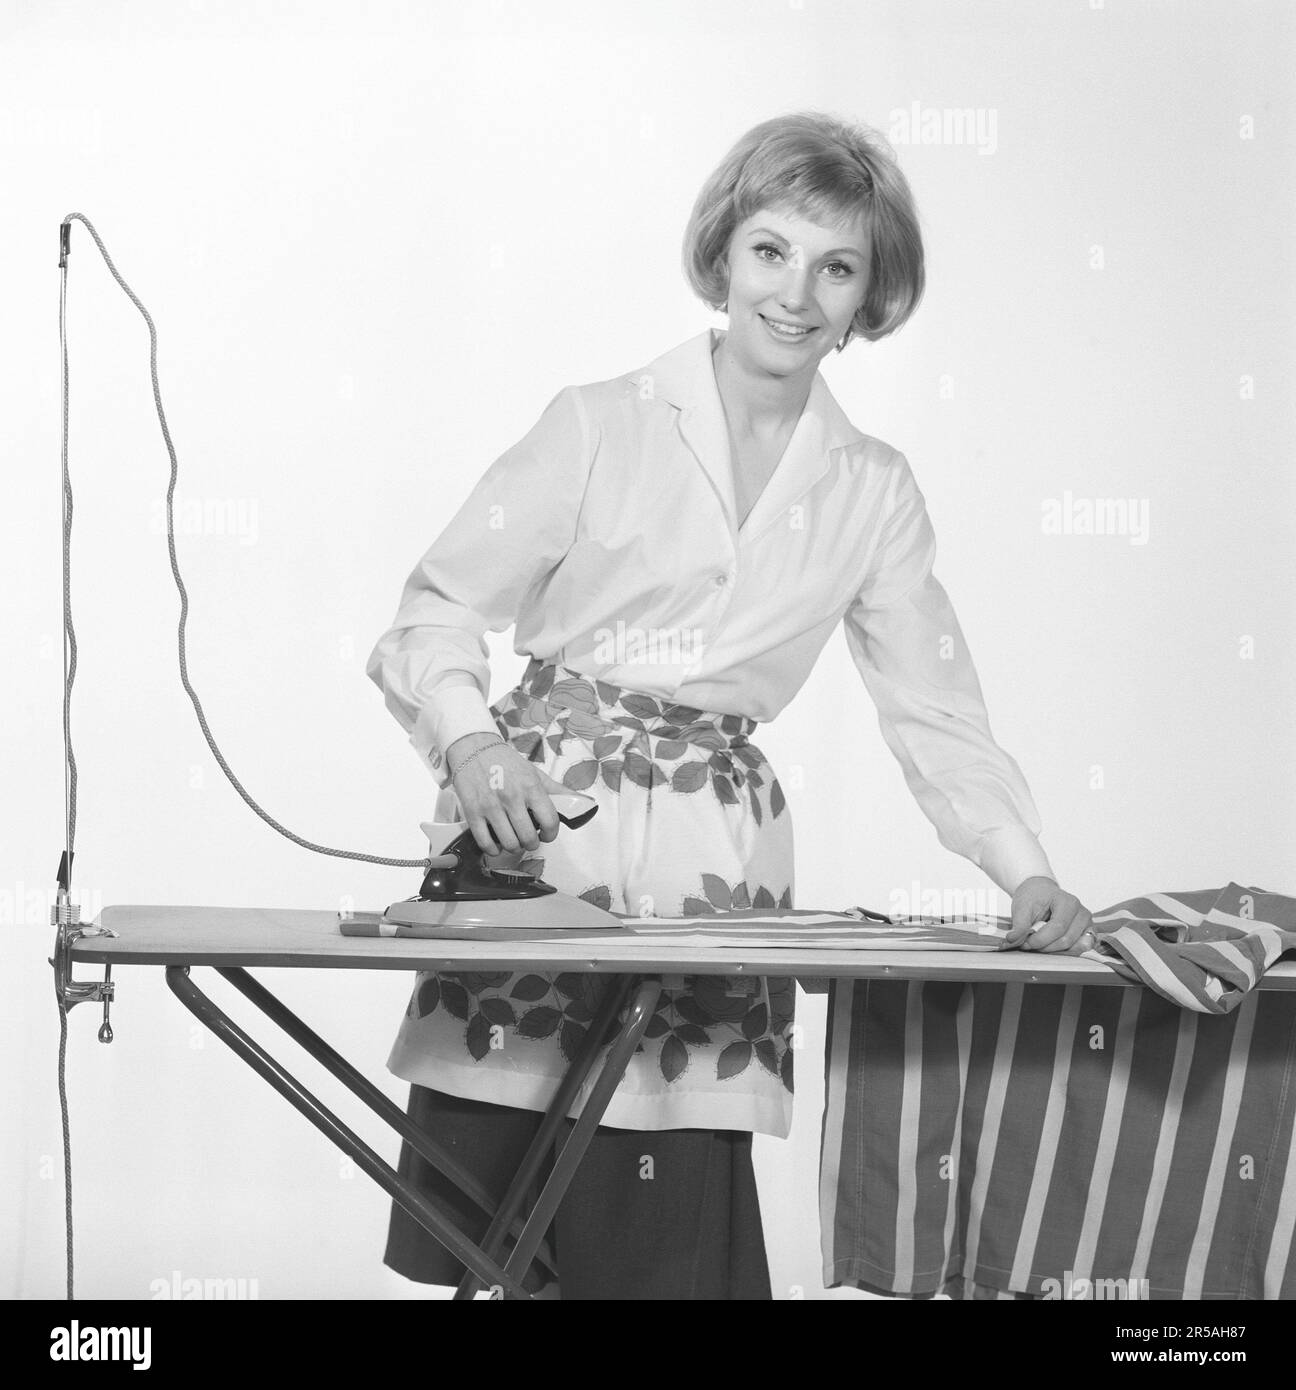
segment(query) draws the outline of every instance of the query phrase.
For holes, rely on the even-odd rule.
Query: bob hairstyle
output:
[[[811,110],[776,117],[759,124],[742,136],[707,179],[696,200],[683,239],[683,268],[687,281],[699,298],[713,309],[724,309],[728,298],[727,254],[736,226],[760,210],[789,208],[806,219],[833,226],[862,216],[872,244],[866,296],[836,350],[840,352],[855,335],[874,342],[898,330],[917,308],[925,285],[923,245],[911,191],[888,143],[875,130]]]

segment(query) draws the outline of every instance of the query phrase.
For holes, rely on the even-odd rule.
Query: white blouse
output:
[[[921,492],[903,454],[851,426],[819,372],[779,465],[741,526],[737,519],[728,432],[711,359],[724,331],[708,329],[631,374],[559,391],[528,434],[493,463],[408,578],[393,625],[370,654],[366,669],[442,788],[449,782],[443,751],[468,732],[498,732],[488,706],[490,672],[483,634],[516,625],[515,649],[623,687],[701,709],[771,721],[799,691],[835,626],[843,624],[850,653],[878,712],[881,731],[942,845],[972,861],[1009,895],[1028,875],[1054,876],[1038,839],[1040,819],[1018,764],[993,740],[975,668],[948,596],[932,572],[936,541]]]

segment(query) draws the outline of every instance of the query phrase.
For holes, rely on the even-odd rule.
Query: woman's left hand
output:
[[[1062,890],[1055,880],[1042,876],[1031,876],[1021,883],[1012,898],[1012,926],[1006,940],[1006,946],[1046,952],[1059,952],[1092,948],[1095,940],[1090,913],[1075,896]]]

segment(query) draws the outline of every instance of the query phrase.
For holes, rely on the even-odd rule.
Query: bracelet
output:
[[[484,745],[463,759],[451,775],[451,780],[453,780],[467,763],[484,752],[493,747],[505,744],[504,738],[497,738],[491,743]]]

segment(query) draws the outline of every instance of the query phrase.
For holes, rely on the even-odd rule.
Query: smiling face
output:
[[[829,227],[811,222],[789,209],[765,209],[744,220],[734,231],[728,250],[728,350],[746,366],[780,376],[813,371],[821,359],[842,339],[866,294],[870,259],[870,240],[862,220]]]

